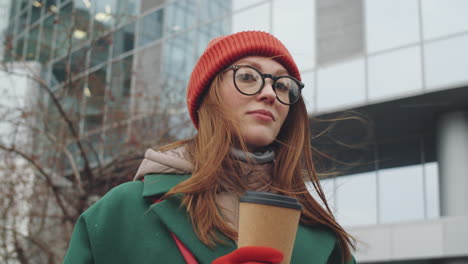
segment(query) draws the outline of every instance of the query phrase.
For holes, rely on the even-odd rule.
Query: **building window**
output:
[[[372,53],[388,49],[396,48],[405,45],[417,43],[420,41],[419,17],[418,4],[418,0],[392,0],[370,1],[368,0],[365,7],[366,11],[366,26],[367,52]]]
[[[88,84],[84,90],[85,99],[86,106],[84,115],[84,129],[85,133],[91,132],[96,130],[102,127],[103,123],[104,109],[105,103],[104,99],[106,88],[106,78],[107,70],[106,66],[105,66],[92,73],[88,77]]]
[[[36,53],[39,41],[39,26],[37,25],[30,29],[28,36],[28,39],[27,44],[25,58],[27,60],[35,60],[36,58]]]
[[[421,6],[423,22],[424,38],[426,40],[436,38],[468,31],[468,18],[467,14],[468,6],[468,1],[447,1],[425,0],[421,2]]]
[[[135,24],[134,22],[129,24],[122,27],[114,32],[113,37],[112,44],[113,42],[113,56],[111,57],[115,58],[120,55],[131,50],[133,50],[134,46],[135,34]]]
[[[48,62],[51,58],[52,48],[52,42],[53,38],[54,26],[55,15],[50,15],[44,20],[43,24],[42,33],[41,43],[40,41],[39,60],[40,62],[44,63]]]
[[[328,64],[358,55],[364,54],[363,19],[363,7],[362,0],[316,0],[316,14],[317,54],[316,56],[318,65]]]
[[[163,22],[164,14],[163,9],[159,9],[147,15],[140,19],[139,25],[138,36],[139,40],[138,41],[138,46],[142,46],[155,41],[162,38],[163,32]]]
[[[161,5],[165,2],[167,2],[164,0],[141,0],[140,3],[140,13],[145,13],[145,12]]]
[[[110,34],[105,36],[104,36],[94,41],[91,45],[90,67],[93,67],[101,64],[106,62],[109,58],[109,55],[110,47],[112,43],[112,38]]]

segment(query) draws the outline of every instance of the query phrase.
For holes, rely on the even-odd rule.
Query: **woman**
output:
[[[188,87],[187,100],[189,113],[198,133],[193,138],[171,144],[158,151],[148,150],[133,182],[116,187],[83,214],[77,222],[66,258],[66,263],[279,263],[282,257],[281,253],[271,248],[256,247],[236,249],[238,209],[238,199],[247,190],[263,191],[283,194],[297,198],[303,207],[291,263],[335,263],[354,262],[351,253],[352,239],[335,220],[327,205],[314,168],[310,146],[307,111],[300,92],[304,85],[300,81],[300,73],[291,55],[280,41],[268,33],[256,31],[247,31],[213,39],[193,69]],[[310,179],[326,210],[307,191],[304,179]]]

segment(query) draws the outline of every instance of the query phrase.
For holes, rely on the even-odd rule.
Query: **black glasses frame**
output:
[[[297,102],[299,99],[301,95],[301,91],[304,87],[305,85],[294,77],[287,75],[276,76],[271,74],[266,74],[261,72],[256,68],[252,66],[248,65],[233,65],[229,67],[224,71],[234,70],[233,71],[233,81],[234,85],[238,91],[242,94],[250,96],[255,95],[261,92],[263,89],[265,85],[265,79],[268,78],[272,79],[273,81],[272,87],[275,93],[277,100],[281,103],[285,105],[291,105]],[[239,69],[245,67],[250,68],[256,71],[262,78],[262,84],[258,90],[254,93],[246,93],[241,90],[237,85],[235,78],[236,74]],[[278,96],[277,92],[276,91],[275,85],[278,79],[280,79],[281,78],[289,78],[293,80],[297,85],[299,87],[298,96],[295,101],[287,103],[283,102]]]

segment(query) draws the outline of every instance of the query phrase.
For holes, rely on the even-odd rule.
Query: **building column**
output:
[[[455,216],[468,215],[468,146],[468,112],[459,111],[442,115],[438,124],[437,147],[437,151],[439,166],[439,176],[440,216]],[[466,257],[461,259],[446,259],[441,262],[445,264],[468,264]]]
[[[440,206],[440,212],[441,216],[453,216],[468,215],[468,137],[468,112],[459,111],[445,114],[440,118],[438,126],[437,145],[437,150],[439,165]]]

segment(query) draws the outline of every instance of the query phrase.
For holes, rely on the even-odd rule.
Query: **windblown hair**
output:
[[[199,124],[198,133],[191,139],[176,142],[161,149],[165,150],[185,145],[189,156],[194,167],[191,178],[177,185],[166,194],[165,198],[178,194],[184,194],[182,200],[192,221],[196,234],[203,243],[211,247],[218,243],[224,243],[218,232],[232,239],[237,239],[237,232],[225,223],[217,207],[216,194],[224,188],[220,183],[237,189],[228,190],[240,195],[247,189],[240,178],[226,177],[225,170],[236,170],[236,164],[229,154],[231,145],[247,152],[247,147],[240,136],[240,126],[229,110],[223,107],[219,89],[223,74],[219,74],[212,83],[199,109]],[[301,222],[308,226],[321,227],[332,231],[338,239],[343,258],[348,260],[351,256],[351,248],[355,248],[353,239],[336,221],[328,205],[313,163],[311,150],[308,118],[305,104],[302,98],[289,108],[289,112],[276,140],[272,144],[275,150],[275,162],[272,188],[283,194],[296,198],[303,206]],[[306,186],[307,179],[311,182],[324,207],[312,197]]]

